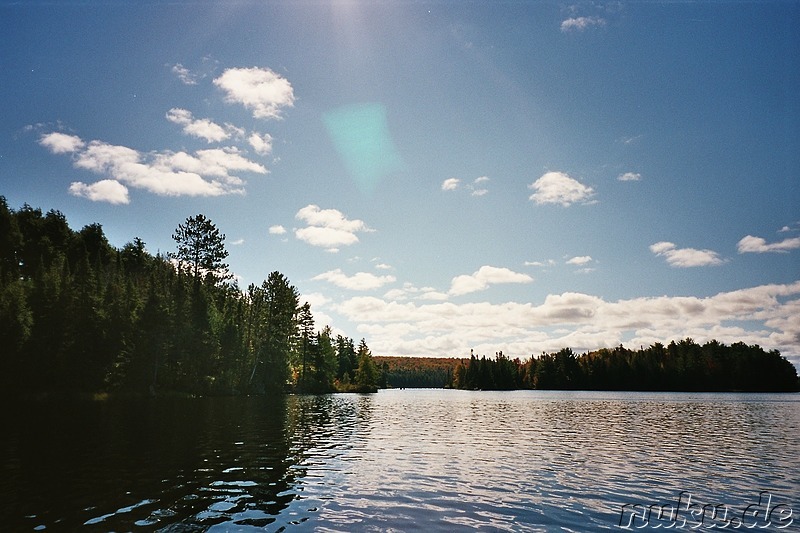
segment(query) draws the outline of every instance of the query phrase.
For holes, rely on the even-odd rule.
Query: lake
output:
[[[489,531],[588,531],[669,527],[688,530],[711,526],[769,526],[764,530],[796,530],[800,518],[800,394],[706,394],[527,391],[499,392],[410,389],[381,391],[376,394],[292,395],[277,399],[250,397],[32,401],[7,405],[0,440],[0,529],[7,531],[136,531],[452,531],[478,529]]]

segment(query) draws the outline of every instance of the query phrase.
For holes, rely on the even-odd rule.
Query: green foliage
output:
[[[222,233],[203,215],[190,218],[174,232],[179,251],[171,256],[154,256],[147,252],[144,242],[138,237],[118,250],[109,244],[99,223],[73,231],[62,214],[56,211],[45,213],[26,205],[14,212],[0,196],[0,363],[5,371],[0,375],[0,389],[5,393],[67,391],[95,392],[126,391],[137,393],[180,392],[192,394],[279,394],[291,387],[319,392],[334,390],[341,355],[329,329],[316,333],[310,306],[299,307],[299,293],[281,273],[273,271],[261,285],[250,285],[245,292],[225,281],[228,277]],[[292,378],[304,374],[305,382],[301,384]]]
[[[359,344],[357,355],[358,357],[358,366],[355,375],[355,385],[361,390],[370,390],[377,389],[379,378],[378,369],[374,361],[371,353],[363,337]]]
[[[220,281],[226,280],[232,277],[228,270],[228,265],[223,261],[227,258],[228,253],[224,246],[225,235],[220,233],[214,224],[201,213],[193,217],[189,217],[184,223],[179,225],[172,237],[177,242],[177,253],[170,254],[171,258],[175,259],[181,269],[186,269],[194,279],[198,280],[202,277]]]
[[[728,346],[715,341],[700,345],[688,338],[677,343],[673,341],[666,347],[659,343],[636,351],[628,350],[621,346],[612,350],[603,349],[578,356],[568,347],[553,354],[544,353],[523,363],[518,359],[510,360],[500,352],[495,359],[477,358],[473,353],[469,360],[459,360],[454,368],[452,387],[464,389],[506,390],[511,389],[580,390],[691,391],[743,391],[784,392],[800,390],[797,372],[793,365],[777,351],[766,351],[757,345],[749,346],[741,342]]]
[[[176,230],[178,269],[169,257],[151,255],[138,237],[118,250],[109,244],[100,224],[90,224],[78,231],[71,230],[63,214],[52,210],[46,213],[26,205],[15,212],[0,195],[0,365],[0,390],[5,392],[68,391],[95,392],[117,390],[140,392],[178,391],[193,394],[277,394],[289,389],[306,392],[373,391],[378,387],[450,386],[468,389],[598,389],[602,390],[771,391],[798,391],[797,369],[778,352],[738,343],[728,346],[713,341],[700,346],[690,339],[633,351],[620,347],[577,355],[568,349],[522,361],[497,353],[493,359],[473,355],[468,359],[374,358],[363,338],[356,349],[353,340],[325,329],[316,332],[310,305],[299,305],[299,293],[281,273],[273,271],[261,285],[250,285],[244,292],[232,283],[221,283],[228,278],[224,237],[202,214],[189,219]]]

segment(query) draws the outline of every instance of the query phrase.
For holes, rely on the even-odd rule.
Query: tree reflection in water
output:
[[[124,530],[138,526],[186,530],[261,527],[305,520],[315,510],[314,503],[300,500],[305,483],[314,483],[323,464],[328,464],[350,443],[349,436],[368,427],[370,398],[364,396],[357,403],[335,396],[313,396],[204,398],[110,399],[102,401],[56,400],[31,401],[14,405],[0,441],[3,474],[0,480],[0,518],[10,530],[42,528],[74,529],[87,524],[99,530]]]

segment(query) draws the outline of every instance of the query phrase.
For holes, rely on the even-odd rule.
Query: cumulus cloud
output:
[[[653,244],[649,248],[653,254],[664,257],[670,266],[683,268],[707,266],[715,266],[723,264],[725,261],[719,257],[718,253],[711,250],[700,250],[692,248],[685,248],[679,249],[674,243],[664,241]]]
[[[267,155],[272,152],[273,137],[269,133],[260,134],[253,132],[248,138],[248,142],[258,155]]]
[[[317,275],[311,279],[316,281],[319,280],[327,281],[341,288],[350,290],[363,291],[377,289],[387,284],[395,282],[396,278],[392,275],[378,276],[374,274],[366,272],[359,272],[351,276],[347,276],[341,269],[336,269]]]
[[[448,294],[438,291],[432,287],[417,287],[407,281],[401,288],[395,288],[388,291],[384,294],[384,299],[400,301],[411,299],[443,301],[449,298]]]
[[[795,319],[800,311],[800,281],[784,285],[765,285],[702,297],[662,296],[610,301],[592,295],[574,292],[548,295],[541,304],[508,302],[496,304],[485,302],[458,304],[450,302],[418,303],[363,296],[349,299],[336,306],[336,310],[350,320],[359,324],[359,332],[372,338],[370,345],[376,353],[391,355],[464,356],[474,347],[478,353],[491,354],[501,349],[509,355],[523,357],[569,346],[578,352],[623,344],[631,347],[691,337],[700,343],[713,339],[728,343],[741,341],[783,351],[785,355],[800,355],[800,322]],[[756,322],[754,330],[743,330],[740,321]]]
[[[593,26],[605,26],[606,20],[600,17],[593,16],[587,17],[575,17],[569,18],[561,22],[561,32],[576,31],[582,31]]]
[[[617,179],[620,181],[640,181],[641,179],[641,173],[627,172],[626,173],[620,174]]]
[[[737,247],[739,253],[754,253],[787,252],[796,249],[800,249],[800,237],[788,238],[782,241],[768,244],[764,238],[747,235],[738,242]]]
[[[268,68],[233,68],[227,69],[212,82],[224,92],[226,102],[241,104],[252,112],[254,118],[267,119],[280,119],[282,110],[288,107],[293,107],[295,99],[292,86],[288,80]]]
[[[321,209],[318,205],[311,204],[301,209],[296,213],[295,218],[307,223],[307,227],[295,229],[295,237],[313,246],[322,247],[335,252],[341,246],[347,246],[360,242],[356,233],[373,231],[362,220],[349,220],[339,211],[335,209]]]
[[[89,185],[81,182],[72,182],[68,190],[72,195],[86,198],[93,201],[107,202],[113,204],[129,204],[128,188],[117,181],[110,179],[105,179]]]
[[[213,142],[218,142],[229,139],[234,134],[241,135],[243,131],[227,123],[225,127],[219,125],[208,119],[195,119],[190,111],[180,108],[172,108],[166,114],[167,121],[183,126],[183,132],[188,135],[205,140],[210,143]]]
[[[567,207],[575,203],[580,203],[584,204],[589,203],[594,193],[593,189],[572,178],[564,172],[547,172],[528,187],[535,191],[528,199],[540,205],[545,204],[558,204],[564,207]]]
[[[462,295],[487,289],[491,285],[495,284],[518,283],[530,283],[534,279],[527,274],[515,272],[507,268],[501,267],[486,266],[481,266],[479,270],[470,275],[459,275],[452,279],[449,294],[455,296]]]
[[[55,154],[72,154],[74,167],[104,176],[103,180],[91,185],[76,181],[70,188],[70,193],[97,201],[109,201],[113,203],[125,203],[122,198],[127,198],[127,187],[139,188],[161,196],[216,196],[244,192],[244,181],[232,172],[267,174],[267,168],[247,159],[235,147],[201,150],[194,153],[166,151],[143,153],[131,148],[95,140],[85,143],[80,137],[54,133],[42,136],[40,144]],[[119,186],[111,185],[110,181],[117,181]],[[123,196],[123,186],[126,192]]]
[[[51,133],[42,135],[39,140],[40,145],[48,149],[54,154],[63,154],[76,152],[85,146],[85,142],[79,137],[74,135],[70,135],[58,132]]]
[[[451,191],[457,189],[460,183],[460,179],[456,178],[448,178],[442,183],[441,188],[444,191]]]
[[[286,233],[286,229],[281,225],[272,225],[274,226],[270,226],[268,230],[269,234],[276,235],[282,235]]]

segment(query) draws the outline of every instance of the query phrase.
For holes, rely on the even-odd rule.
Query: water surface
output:
[[[800,521],[800,395],[561,392],[541,391],[485,392],[410,389],[381,391],[373,395],[288,396],[280,399],[228,398],[31,402],[9,406],[0,443],[0,523],[4,530],[189,531],[448,531],[474,529],[520,531],[574,531],[619,530],[623,506],[675,503],[682,491],[701,503],[724,504],[739,512],[758,501],[762,490],[795,512],[794,528]]]

